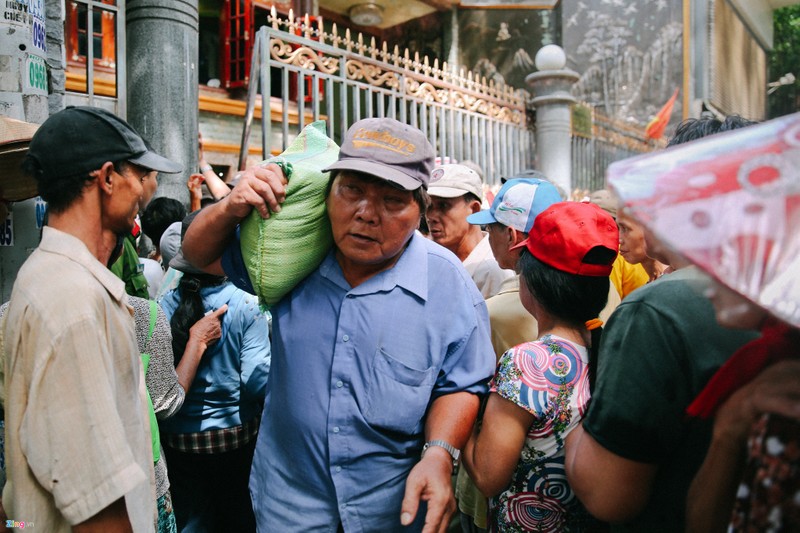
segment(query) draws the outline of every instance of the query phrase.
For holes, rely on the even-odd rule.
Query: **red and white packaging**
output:
[[[664,150],[614,163],[607,171],[608,185],[632,215],[644,224],[664,243],[731,288],[790,324],[800,328],[800,112],[764,123],[712,136]]]

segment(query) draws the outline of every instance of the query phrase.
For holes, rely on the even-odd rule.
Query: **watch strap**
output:
[[[453,467],[456,468],[460,457],[460,450],[443,440],[432,440],[425,443],[421,454],[421,458],[424,457],[425,453],[427,449],[433,446],[437,446],[443,448],[448,452],[452,459]]]

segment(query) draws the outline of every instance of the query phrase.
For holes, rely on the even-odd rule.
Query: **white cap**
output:
[[[466,166],[459,164],[447,164],[435,167],[431,174],[428,190],[429,195],[444,198],[453,198],[461,196],[468,193],[475,195],[479,200],[483,200],[483,189],[481,179],[477,172]]]

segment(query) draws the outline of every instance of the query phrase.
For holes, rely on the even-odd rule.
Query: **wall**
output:
[[[624,1],[592,1],[563,2],[562,27],[564,48],[568,58],[568,67],[582,74],[573,91],[573,96],[597,108],[609,117],[634,123],[645,124],[652,118],[670,97],[675,89],[682,86],[682,0],[628,0]],[[671,126],[680,121],[682,116],[682,103],[680,97],[673,108]]]

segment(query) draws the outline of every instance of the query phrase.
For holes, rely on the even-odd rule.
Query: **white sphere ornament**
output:
[[[554,44],[544,45],[536,54],[535,59],[535,65],[539,71],[550,70],[560,70],[564,68],[566,64],[566,56],[564,50],[559,46]]]

